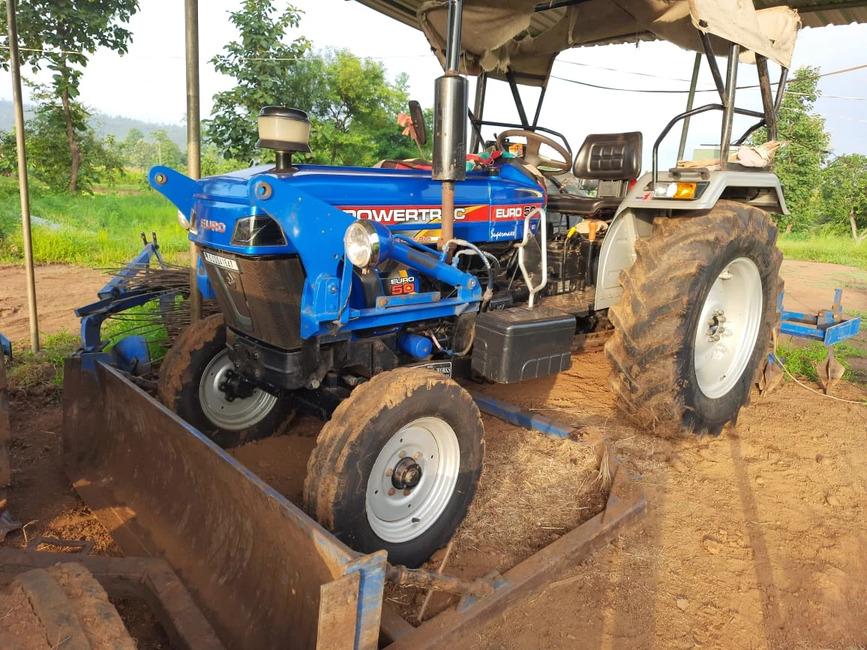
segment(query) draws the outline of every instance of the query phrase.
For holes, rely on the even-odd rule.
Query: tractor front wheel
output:
[[[235,367],[228,354],[224,321],[219,313],[195,322],[182,332],[168,352],[161,366],[158,387],[159,397],[163,403],[222,447],[230,447],[273,434],[286,416],[289,409],[287,398],[244,383],[237,375]]]
[[[419,368],[403,368],[379,374],[354,390],[350,397],[343,401],[321,431],[309,461],[304,491],[306,510],[350,547],[365,553],[386,549],[390,563],[418,567],[437,549],[446,544],[464,518],[475,493],[481,471],[484,452],[483,427],[478,408],[469,394],[453,381],[433,371]]]
[[[723,199],[706,214],[655,218],[651,237],[636,243],[636,262],[622,275],[623,294],[619,303],[608,311],[615,332],[604,348],[612,368],[610,384],[624,413],[638,425],[660,432],[686,431],[718,434],[726,424],[736,419],[741,408],[748,400],[752,385],[770,346],[772,331],[778,323],[777,298],[782,287],[779,272],[782,256],[776,245],[777,230],[762,210]]]

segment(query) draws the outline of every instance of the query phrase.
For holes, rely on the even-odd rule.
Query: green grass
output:
[[[785,257],[790,259],[831,263],[847,265],[867,270],[867,241],[856,242],[850,238],[835,236],[812,236],[806,237],[799,235],[782,235],[779,239],[778,244]]]
[[[62,387],[64,359],[74,352],[79,346],[79,339],[75,334],[64,332],[43,337],[41,343],[42,347],[39,352],[35,354],[28,349],[23,347],[13,350],[13,360],[8,369],[8,377],[10,388],[16,391],[26,392],[46,386],[53,388]]]
[[[37,263],[67,263],[98,268],[120,265],[127,261],[141,249],[140,232],[156,232],[164,254],[170,259],[180,259],[188,245],[185,233],[177,223],[177,210],[164,198],[155,192],[133,184],[88,195],[53,194],[35,186],[31,200],[31,214],[51,222],[51,226],[37,223],[33,227],[34,257]],[[14,179],[0,178],[0,262],[18,262],[23,258],[19,197]]]
[[[805,377],[813,381],[818,381],[815,365],[827,359],[828,350],[821,342],[813,342],[807,345],[797,346],[784,343],[779,344],[777,354],[789,372],[796,376]],[[849,359],[855,357],[867,357],[867,351],[851,343],[839,343],[834,346],[834,353],[837,360],[846,368],[845,379],[852,380]]]

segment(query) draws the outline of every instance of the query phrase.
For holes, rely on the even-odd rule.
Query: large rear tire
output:
[[[636,261],[622,276],[623,294],[619,303],[608,311],[615,332],[604,348],[612,368],[609,382],[622,411],[637,425],[662,433],[689,432],[718,434],[726,424],[736,420],[741,407],[749,401],[750,390],[768,350],[772,331],[778,325],[777,298],[782,287],[779,272],[782,256],[776,245],[777,230],[763,210],[730,201],[721,201],[706,214],[655,218],[651,237],[636,243]]]
[[[365,553],[386,549],[390,563],[418,567],[437,549],[446,544],[464,518],[475,493],[481,471],[484,452],[483,427],[478,408],[469,394],[453,381],[425,368],[401,368],[378,375],[354,390],[350,397],[342,402],[321,431],[309,461],[304,491],[306,510],[350,547]]]
[[[284,394],[275,395],[259,388],[252,388],[251,393],[243,397],[229,396],[224,389],[228,373],[234,372],[234,365],[228,356],[225,327],[222,315],[216,314],[195,322],[182,332],[164,358],[160,370],[158,393],[163,403],[222,447],[231,447],[273,434],[279,427],[290,410],[288,397]]]

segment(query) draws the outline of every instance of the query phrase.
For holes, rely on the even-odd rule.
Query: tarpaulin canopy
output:
[[[543,84],[548,75],[555,57],[562,50],[574,47],[664,39],[686,48],[697,50],[701,48],[699,30],[708,34],[721,55],[725,50],[725,41],[736,42],[744,48],[743,60],[752,62],[756,52],[788,68],[801,18],[793,8],[767,0],[749,0],[585,0],[577,2],[526,0],[464,0],[462,40],[464,73],[475,74],[485,71],[502,79],[508,70],[522,83]],[[439,58],[444,57],[447,14],[447,0],[358,0],[364,4],[422,30]],[[866,2],[844,3],[833,0],[790,0],[790,4],[806,12],[805,24],[816,26],[867,20]]]

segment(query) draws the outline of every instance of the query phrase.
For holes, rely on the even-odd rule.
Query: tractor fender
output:
[[[609,227],[600,250],[594,310],[605,309],[618,302],[621,294],[620,274],[635,262],[635,243],[640,238],[651,237],[654,216],[676,212],[690,212],[701,213],[711,210],[720,199],[730,199],[774,213],[788,214],[780,182],[775,174],[765,171],[722,170],[709,172],[696,172],[677,179],[669,172],[659,172],[659,182],[670,182],[675,180],[694,181],[709,183],[697,200],[673,200],[652,198],[648,190],[652,174],[644,174],[626,195]]]

